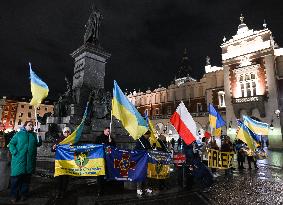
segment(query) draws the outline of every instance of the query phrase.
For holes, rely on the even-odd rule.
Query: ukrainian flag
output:
[[[222,131],[221,127],[214,130],[214,136],[219,137],[220,137],[222,132],[220,131]]]
[[[226,124],[222,117],[216,110],[211,103],[210,105],[209,103],[209,119],[210,125],[212,128],[216,128],[216,129],[221,127],[226,125],[224,124]]]
[[[261,122],[259,122],[249,117],[244,115],[243,118],[244,124],[252,131],[256,134],[259,135],[268,135],[269,129],[269,124]]]
[[[82,121],[81,121],[80,125],[76,128],[74,132],[72,133],[66,138],[62,141],[61,140],[60,144],[74,144],[78,142],[82,134],[83,129],[85,120],[88,114],[88,108],[89,102],[88,102],[86,107],[85,110]]]
[[[161,148],[161,146],[155,135],[156,131],[154,126],[150,119],[149,120],[148,114],[146,109],[144,116],[145,114],[145,119],[147,123],[147,125],[151,134],[150,135],[150,139],[149,137],[150,143],[152,146],[154,143],[157,145],[155,146]]]
[[[54,176],[66,175],[77,176],[94,176],[105,175],[105,171],[104,150],[103,145],[85,144],[76,146],[72,146],[68,145],[59,145],[56,147],[55,164],[55,169]]]
[[[31,65],[31,63],[29,63],[30,70],[31,88],[32,98],[30,104],[36,107],[37,107],[41,104],[42,100],[46,98],[48,95],[49,89],[46,83],[41,80],[33,71]]]
[[[256,149],[254,141],[252,137],[251,138],[251,134],[247,126],[239,120],[237,120],[239,127],[240,127],[238,132],[237,134],[237,138],[241,140],[245,143],[246,143],[249,148],[253,151]]]
[[[121,122],[124,127],[128,132],[135,140],[142,136],[144,134],[145,134],[148,129],[146,121],[144,119],[135,107],[128,99],[121,90],[118,85],[116,81],[114,80],[113,96],[112,105],[112,115],[116,117],[117,119],[121,121]]]

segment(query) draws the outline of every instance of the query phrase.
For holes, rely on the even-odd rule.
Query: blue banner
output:
[[[106,147],[105,148],[105,158],[107,166],[107,178],[109,179],[121,181],[127,181],[140,182],[145,180],[147,172],[148,155],[146,151],[134,150],[133,151],[129,150],[121,150],[117,148],[109,147],[110,146]]]

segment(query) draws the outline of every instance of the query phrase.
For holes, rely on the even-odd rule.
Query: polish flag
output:
[[[187,145],[191,144],[191,143],[197,139],[197,129],[196,124],[192,117],[185,106],[183,102],[181,102],[174,113],[170,119],[170,121],[175,128],[178,133]]]

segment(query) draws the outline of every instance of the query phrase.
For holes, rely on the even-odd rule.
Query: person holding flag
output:
[[[150,184],[151,181],[147,178],[146,179],[146,180],[142,182],[137,182],[137,197],[142,197],[143,195],[147,195],[149,196],[153,194],[153,191]],[[139,138],[136,142],[135,150],[152,150],[152,148],[150,144],[149,137],[150,139],[151,132],[148,130],[144,135]]]
[[[219,148],[221,147],[221,138],[220,140],[221,132],[221,127],[225,126],[226,124],[226,123],[223,119],[221,115],[219,114],[211,103],[209,103],[208,112],[209,110],[209,122],[211,130],[211,134],[216,137],[215,139]],[[213,131],[214,129],[214,133]],[[213,133],[215,134],[212,134]]]
[[[250,170],[251,168],[251,162],[255,163],[254,164],[255,169],[258,169],[256,162],[256,160],[254,156],[256,148],[256,143],[258,139],[259,141],[259,137],[254,133],[243,123],[239,120],[237,120],[239,127],[238,133],[237,134],[237,138],[244,142],[247,146],[247,147],[245,150],[247,154],[247,158],[249,167]]]
[[[116,147],[116,143],[114,139],[111,137],[110,132],[110,127],[105,127],[102,134],[98,136],[95,140],[95,144],[102,144],[106,146],[109,146]],[[105,182],[104,177],[106,176],[102,175],[98,175],[100,176],[97,176],[97,183],[98,189],[97,196],[102,196],[104,193],[104,184]]]
[[[57,180],[56,187],[56,193],[55,197],[56,199],[60,199],[64,197],[64,195],[67,190],[68,185],[69,181],[69,176],[67,175],[61,175],[54,178],[58,179]],[[60,143],[71,134],[71,129],[68,127],[64,127],[62,131],[62,135],[58,138],[56,139],[54,144],[53,144],[51,148],[51,152],[56,152],[56,148],[59,143]]]

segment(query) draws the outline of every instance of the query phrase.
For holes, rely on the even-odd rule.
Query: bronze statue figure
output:
[[[103,18],[102,14],[95,8],[94,9],[93,7],[92,12],[88,20],[86,26],[85,24],[86,30],[84,37],[84,43],[88,43],[97,44],[98,46],[99,42],[99,30],[100,28],[101,22]]]

